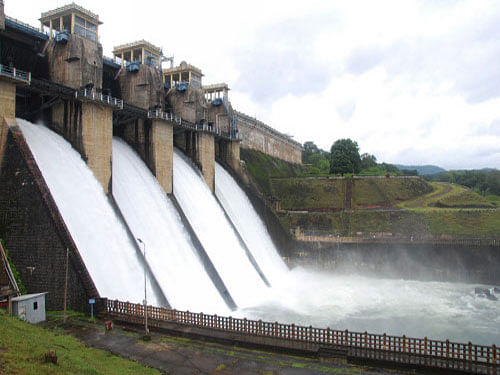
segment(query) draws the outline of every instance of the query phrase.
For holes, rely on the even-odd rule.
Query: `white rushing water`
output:
[[[201,176],[177,149],[174,153],[174,193],[183,211],[197,235],[235,302],[239,307],[255,305],[261,299],[268,289],[248,258],[230,223],[227,219],[222,209]]]
[[[257,262],[265,276],[272,286],[276,286],[287,280],[288,270],[280,256],[273,242],[263,221],[255,210],[246,194],[228,172],[218,163],[216,163],[215,170],[215,193],[221,204],[235,226]]]
[[[420,337],[428,336],[437,339],[448,339],[463,342],[472,342],[488,345],[500,343],[500,301],[493,301],[474,295],[474,285],[461,283],[435,282],[367,277],[354,274],[335,274],[299,267],[287,272],[266,228],[244,192],[222,166],[216,164],[216,195],[250,249],[262,270],[273,286],[256,305],[238,310],[235,314],[241,317],[324,327],[362,332],[382,333]]]
[[[143,300],[144,293],[143,268],[134,246],[129,240],[126,231],[109,202],[101,186],[80,156],[66,140],[42,125],[36,125],[21,119],[16,119],[31,150],[69,231],[101,296],[139,303]],[[148,302],[154,305],[159,303],[148,284],[149,293]]]
[[[348,329],[352,331],[389,334],[431,338],[488,345],[500,343],[500,302],[477,297],[474,293],[475,284],[376,278],[353,274],[349,275],[337,275],[312,269],[296,268],[289,273],[288,285],[275,288],[257,305],[238,311],[236,315],[250,318],[299,324],[343,330]]]
[[[119,138],[113,138],[113,195],[134,236],[140,238],[146,245],[147,260],[156,278],[172,307],[182,310],[201,311],[208,313],[227,313],[227,309],[225,303],[204,269],[197,255],[189,234],[184,227],[180,217],[173,204],[150,171],[134,150]]]

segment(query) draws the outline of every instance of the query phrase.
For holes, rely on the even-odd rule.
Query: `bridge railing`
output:
[[[84,98],[100,102],[117,107],[123,110],[123,100],[100,93],[93,89],[85,89],[87,88],[75,91],[75,98]]]
[[[16,68],[3,65],[0,64],[0,75],[8,77],[16,80],[20,80],[25,82],[29,84],[31,83],[31,72],[27,72],[17,69]]]
[[[489,346],[438,340],[433,340],[426,338],[418,338],[361,332],[355,332],[321,328],[309,327],[292,324],[287,324],[219,316],[158,307],[147,306],[148,319],[153,327],[158,322],[170,322],[209,329],[279,339],[294,342],[314,344],[322,346],[342,347],[384,352],[388,354],[404,354],[440,360],[453,360],[462,361],[472,364],[498,367],[500,359],[500,350],[495,345]],[[129,322],[142,323],[144,318],[144,307],[140,304],[103,299],[105,309],[107,313],[116,314],[126,317]]]
[[[230,139],[234,139],[229,132],[225,132],[218,128],[211,126],[207,124],[195,124],[185,120],[179,117],[172,113],[164,112],[160,110],[149,110],[148,113],[148,118],[152,118],[163,119],[169,121],[175,122],[181,127],[195,131],[202,131],[206,132],[222,137]]]

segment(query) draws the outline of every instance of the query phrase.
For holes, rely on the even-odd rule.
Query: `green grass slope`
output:
[[[0,309],[0,374],[19,375],[49,375],[65,375],[82,374],[95,375],[114,374],[119,375],[123,374],[146,375],[160,374],[159,371],[145,367],[135,362],[124,359],[105,351],[87,347],[74,337],[64,334],[62,330],[58,329],[51,330],[27,323],[6,315],[4,311]],[[51,349],[55,350],[58,357],[58,364],[45,363],[43,355]]]
[[[270,156],[258,151],[241,148],[240,153],[240,157],[245,163],[248,170],[256,182],[258,183],[259,187],[265,195],[271,195],[271,190],[270,179],[274,177],[292,177],[300,175],[303,173],[304,169],[301,165],[293,164]]]
[[[312,210],[329,209],[343,209],[345,206],[345,181],[341,179],[337,179],[300,177],[298,178],[273,178],[270,182],[272,196],[280,200],[281,208],[289,210],[301,210],[308,209]]]

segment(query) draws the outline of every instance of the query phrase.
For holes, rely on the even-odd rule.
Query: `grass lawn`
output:
[[[0,310],[0,374],[18,375],[31,374],[42,374],[87,374],[91,375],[108,374],[145,374],[161,374],[156,370],[145,367],[137,363],[114,355],[109,352],[88,347],[74,337],[64,334],[60,328],[49,329],[27,323],[6,315],[5,310]],[[58,366],[51,363],[45,363],[43,355],[52,349],[56,351],[58,358]]]

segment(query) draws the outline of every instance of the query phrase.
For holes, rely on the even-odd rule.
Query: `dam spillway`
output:
[[[33,124],[21,119],[16,119],[39,167],[62,216],[93,280],[99,293],[139,303],[143,299],[144,285],[139,281],[143,279],[143,268],[133,243],[129,240],[126,231],[109,202],[101,186],[80,156],[67,141],[44,126]],[[150,283],[148,283],[150,302],[158,304],[160,300],[153,291]]]
[[[143,240],[147,247],[147,260],[169,301],[175,308],[193,311],[202,311],[222,313],[227,311],[225,304],[198,258],[189,234],[184,227],[177,211],[148,168],[133,149],[122,140],[115,137],[113,141],[113,195],[135,237]]]
[[[279,254],[264,223],[254,208],[246,194],[230,174],[223,168],[221,164],[216,163],[215,170],[215,193],[222,206],[251,252],[256,261],[259,265],[266,277],[272,285],[277,285],[285,281],[288,274],[288,269]]]
[[[243,247],[232,226],[212,193],[202,179],[202,177],[182,154],[177,149],[174,154],[174,194],[179,204],[196,233],[222,279],[225,283],[237,306],[249,306],[258,302],[266,292],[267,287],[247,256]]]
[[[230,249],[216,246],[214,251],[219,251],[225,263],[213,261],[239,306],[234,316],[325,327],[339,327],[357,331],[370,330],[376,332],[400,335],[424,336],[430,333],[433,337],[460,341],[471,340],[476,343],[489,344],[498,341],[500,334],[497,302],[475,297],[473,288],[468,284],[373,278],[348,273],[335,275],[299,267],[285,272],[261,265],[271,280],[279,273],[284,279],[267,289],[252,267],[241,248],[238,257],[231,258]],[[18,120],[21,128],[84,260],[100,294],[113,298],[140,302],[142,298],[142,267],[122,225],[97,182],[81,158],[66,141],[45,127]],[[203,186],[202,178],[187,160],[176,161],[177,173],[192,174],[193,180],[187,180],[185,194],[178,194],[179,201],[192,199],[194,205],[184,208],[186,216],[198,216],[207,221],[207,232],[218,222],[203,200],[207,197],[198,192],[198,183]],[[240,279],[239,272],[223,273],[225,267],[238,269],[243,266],[252,277],[251,282]],[[229,211],[242,212],[237,199],[229,200]],[[158,280],[163,283],[162,267],[150,265]],[[152,305],[158,303],[149,286],[148,299]],[[239,294],[247,291],[252,294],[250,300]],[[214,242],[224,245],[225,234]],[[196,278],[196,275],[185,272],[186,278]],[[177,184],[182,186],[182,179],[177,177]],[[214,203],[213,208],[223,211]],[[126,169],[133,169],[128,163]],[[258,231],[255,235],[263,237]],[[214,309],[220,308],[218,302]],[[150,206],[154,212],[158,209]],[[153,262],[153,256],[147,260]],[[127,171],[133,175],[137,172]],[[170,298],[175,299],[175,293]]]

